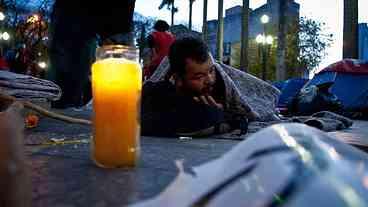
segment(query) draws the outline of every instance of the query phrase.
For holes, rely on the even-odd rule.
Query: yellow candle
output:
[[[93,94],[94,120],[94,132],[92,144],[92,158],[97,165],[104,167],[131,167],[135,165],[139,155],[140,122],[139,118],[140,110],[140,99],[142,83],[142,73],[139,64],[133,61],[122,58],[106,58],[95,62],[92,67],[92,84]]]

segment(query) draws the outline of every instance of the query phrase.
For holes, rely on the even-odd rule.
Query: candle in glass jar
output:
[[[141,69],[138,63],[124,58],[106,58],[101,60],[97,60],[92,67],[92,87],[93,91],[94,123],[94,132],[92,146],[92,158],[97,165],[104,167],[128,167],[135,166],[139,153],[140,121],[139,122],[140,104],[140,98],[142,83],[142,74]]]

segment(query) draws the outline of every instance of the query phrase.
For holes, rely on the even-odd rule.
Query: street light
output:
[[[262,14],[261,20],[262,24],[265,24],[269,23],[270,18],[269,17],[268,15],[264,14],[263,16]]]
[[[3,40],[8,41],[10,38],[10,36],[8,32],[5,32],[1,33],[0,31],[0,40]],[[2,54],[3,52],[3,43],[0,43],[0,50]]]
[[[5,18],[6,17],[4,13],[2,12],[0,12],[0,21],[3,21]]]
[[[260,34],[258,36],[257,34],[256,41],[259,44],[267,45],[271,45],[273,44],[273,40],[274,40],[272,36],[270,35],[264,36],[266,35]]]
[[[265,39],[266,44],[271,45],[273,44],[273,40],[274,40],[272,36],[271,35],[267,35],[266,40]]]
[[[273,40],[274,40],[272,36],[270,35],[265,36],[264,34],[258,34],[256,37],[256,41],[258,45],[259,43],[261,50],[262,48],[262,79],[265,80],[266,80],[267,61],[268,47],[273,44]]]
[[[263,34],[259,34],[258,36],[257,34],[256,41],[258,44],[264,44],[265,40],[265,36]]]
[[[266,80],[266,76],[267,58],[267,53],[266,48],[267,50],[267,44],[271,45],[273,41],[273,40],[272,36],[268,35],[266,35],[266,26],[269,22],[270,21],[270,17],[267,15],[265,14],[261,16],[260,20],[263,25],[263,34],[259,34],[256,38],[256,42],[261,45],[262,49],[262,79],[265,80]]]
[[[5,32],[1,34],[1,39],[5,40],[6,41],[10,39],[10,36],[8,32]]]

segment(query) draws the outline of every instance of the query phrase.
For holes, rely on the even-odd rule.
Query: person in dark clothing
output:
[[[63,93],[60,100],[53,103],[53,107],[59,108],[76,107],[83,105],[83,92],[88,82],[88,77],[91,65],[95,57],[95,50],[97,46],[97,34],[103,41],[116,34],[128,34],[132,28],[132,22],[135,0],[126,0],[122,1],[116,0],[107,0],[103,2],[97,1],[85,1],[77,0],[73,1],[63,0],[56,0],[53,9],[51,20],[50,40],[51,40],[49,49],[51,68],[47,75],[49,79],[53,81],[61,87]],[[129,44],[129,42],[119,42],[123,44]]]
[[[153,28],[154,28],[154,31],[148,36],[147,40],[149,48],[151,48],[152,57],[151,61],[149,65],[145,70],[144,73],[146,77],[145,76],[146,79],[150,77],[154,72],[161,62],[164,57],[168,55],[171,44],[175,41],[175,38],[173,34],[168,31],[169,27],[168,23],[162,20],[158,20],[155,24]]]
[[[209,53],[207,45],[199,38],[188,36],[176,40],[172,45],[169,52],[170,74],[164,81],[156,82],[146,82],[143,87],[142,94],[142,113],[141,117],[142,125],[142,134],[149,136],[205,136],[216,133],[222,133],[236,127],[236,123],[227,120],[227,115],[224,111],[225,93],[225,88],[223,80],[216,70]]]

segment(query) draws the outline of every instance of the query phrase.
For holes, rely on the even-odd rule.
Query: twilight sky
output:
[[[300,15],[327,23],[323,31],[334,34],[334,38],[333,45],[328,50],[328,54],[319,67],[323,67],[342,58],[343,22],[343,0],[294,0],[300,4]],[[134,10],[146,16],[150,16],[166,20],[170,23],[171,20],[170,11],[165,8],[161,10],[158,10],[161,0],[136,0],[136,8]],[[180,10],[175,16],[175,23],[187,23],[189,14],[189,0],[176,0],[176,4]],[[200,31],[202,26],[203,0],[196,0],[193,5],[193,28]],[[368,0],[359,0],[359,23],[368,22],[368,12],[364,12],[364,8],[368,8]],[[208,0],[208,18],[209,20],[217,18],[217,0]],[[238,5],[242,5],[242,0],[224,0],[224,9],[225,9]],[[250,0],[250,7],[254,9],[266,3],[266,0]]]

